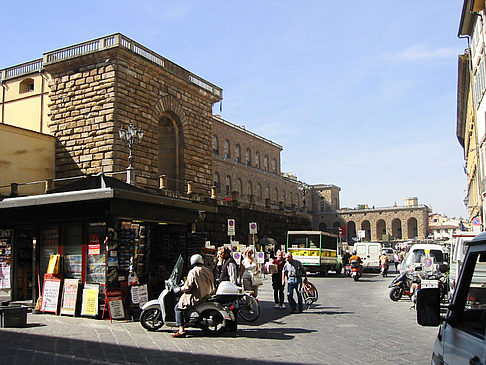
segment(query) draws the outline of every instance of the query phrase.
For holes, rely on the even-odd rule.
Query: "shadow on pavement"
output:
[[[227,333],[222,335],[223,338],[227,337],[231,338],[235,337],[242,338],[256,338],[261,339],[284,340],[291,340],[295,338],[295,334],[306,334],[318,331],[314,330],[310,330],[302,328],[281,328],[283,329],[275,328],[272,329],[266,328],[255,329],[251,328],[244,328],[242,329],[238,329],[237,334]],[[187,331],[188,337],[201,338],[209,338],[201,331],[199,330]]]
[[[215,355],[148,349],[125,345],[104,343],[51,336],[27,334],[0,330],[0,343],[2,343],[2,356],[1,363],[10,364],[86,364],[127,364],[170,364],[179,363],[202,364],[273,364],[282,364],[282,362],[237,358]],[[286,340],[295,337],[287,333],[303,333],[311,331],[290,328],[285,329],[285,333],[275,330],[245,330],[238,333],[238,337],[266,338]],[[177,339],[182,342],[188,339]]]

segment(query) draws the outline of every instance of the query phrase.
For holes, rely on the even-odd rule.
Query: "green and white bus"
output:
[[[293,257],[301,262],[309,272],[317,272],[327,276],[328,271],[336,271],[337,274],[340,274],[342,269],[341,254],[337,235],[320,231],[288,231],[287,238],[286,250],[291,253]]]

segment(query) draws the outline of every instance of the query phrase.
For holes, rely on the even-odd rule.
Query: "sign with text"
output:
[[[77,301],[79,284],[79,279],[65,279],[64,282],[62,297],[61,304],[61,314],[71,315],[75,315]]]
[[[98,316],[98,304],[99,286],[96,284],[86,284],[83,290],[82,304],[81,315],[84,316]]]
[[[61,282],[60,278],[53,277],[47,274],[46,274],[44,278],[44,283],[42,297],[41,307],[41,311],[46,312],[52,312],[57,314],[58,310],[59,297]]]

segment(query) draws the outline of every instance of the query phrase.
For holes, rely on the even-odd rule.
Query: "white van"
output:
[[[417,320],[420,325],[429,326],[441,326],[434,347],[431,364],[452,364],[456,365],[477,364],[486,364],[486,341],[485,337],[486,319],[486,232],[478,234],[471,242],[466,243],[467,248],[461,268],[459,272],[456,289],[447,308],[446,316],[441,318],[441,306],[438,288],[423,288],[417,292]]]
[[[453,241],[451,247],[450,264],[449,281],[450,289],[450,293],[451,297],[457,282],[458,274],[463,263],[467,248],[467,243],[471,241],[476,235],[476,233],[470,232],[463,232],[462,234],[453,234]]]
[[[382,250],[382,244],[377,242],[355,242],[354,249],[362,261],[362,265],[364,270],[373,270],[380,271],[380,265],[379,258],[381,254]]]
[[[434,265],[442,264],[445,259],[444,250],[442,246],[438,244],[414,244],[410,249],[399,268],[400,272],[407,270],[411,267],[413,267],[422,265],[422,259],[426,256],[426,252],[430,252],[430,256],[434,258]]]

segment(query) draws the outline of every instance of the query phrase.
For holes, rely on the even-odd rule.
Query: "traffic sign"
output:
[[[234,236],[235,234],[235,219],[228,219],[228,235],[230,236]]]
[[[250,234],[257,234],[257,224],[256,222],[252,222],[248,224],[250,225],[249,226]]]
[[[473,219],[472,222],[473,225],[477,226],[481,225],[481,219],[478,217],[477,217]]]

